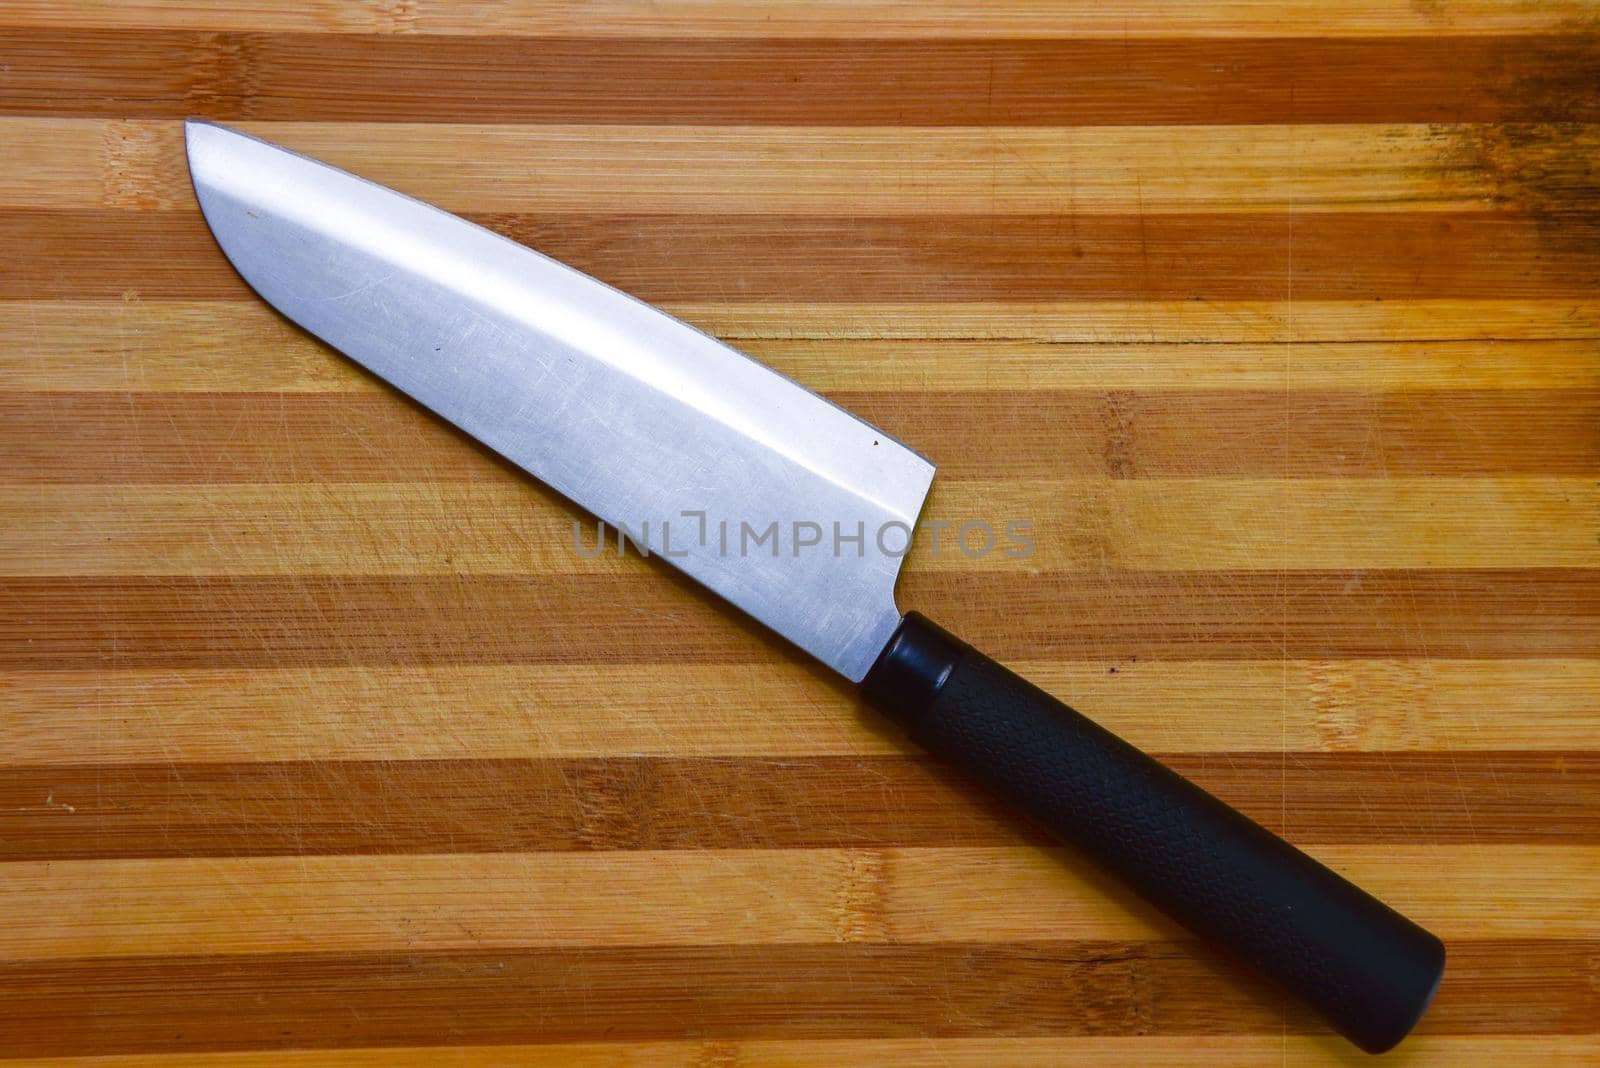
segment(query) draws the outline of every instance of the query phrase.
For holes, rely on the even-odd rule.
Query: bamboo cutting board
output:
[[[1044,4],[696,3],[8,2],[0,7],[0,1052],[35,1063],[111,1054],[216,1063],[973,1064],[1303,1064],[1360,1059],[1313,1020],[921,756],[860,707],[847,686],[652,562],[576,557],[568,507],[281,320],[242,286],[213,245],[185,182],[180,119],[214,117],[440,203],[664,306],[820,390],[932,456],[941,468],[928,519],[1032,522],[1037,550],[1028,560],[914,553],[902,596],[1442,934],[1452,958],[1438,1002],[1397,1063],[1600,1062],[1600,8],[1583,0]]]

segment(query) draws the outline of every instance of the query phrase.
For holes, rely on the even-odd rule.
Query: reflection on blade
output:
[[[284,314],[607,522],[627,529],[656,553],[850,678],[860,681],[899,621],[892,594],[903,547],[932,481],[933,465],[887,435],[696,329],[538,253],[416,200],[227,128],[191,121],[187,126],[190,169],[205,216],[228,258],[255,289]]]

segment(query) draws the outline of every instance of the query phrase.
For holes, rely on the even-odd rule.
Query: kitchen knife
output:
[[[1442,975],[1445,949],[1437,938],[1269,832],[915,612],[901,616],[893,595],[901,560],[934,475],[934,465],[893,438],[696,329],[534,251],[402,194],[225,127],[193,120],[185,124],[189,166],[200,206],[224,253],[247,282],[280,312],[847,677],[914,738],[1104,866],[1196,933],[1237,955],[1318,1009],[1335,1028],[1365,1050],[1377,1053],[1398,1043],[1425,1011]]]

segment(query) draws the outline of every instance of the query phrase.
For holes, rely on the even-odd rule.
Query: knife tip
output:
[[[185,118],[184,123],[184,136],[185,148],[192,170],[197,148],[207,135],[219,129],[215,124],[204,119],[192,118]]]
[[[216,131],[231,132],[228,128],[210,120],[188,116],[184,121],[184,131],[186,142],[192,145],[197,136],[203,136],[207,133]]]
[[[188,116],[184,121],[184,131],[186,147],[191,153],[197,144],[208,141],[219,142],[226,140],[259,140],[232,127],[212,120]]]

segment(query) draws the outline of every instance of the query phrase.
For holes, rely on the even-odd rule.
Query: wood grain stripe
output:
[[[11,671],[0,673],[0,750],[9,766],[300,761],[533,760],[617,757],[710,758],[876,757],[913,752],[824,668],[776,658],[748,665],[543,665],[175,670]],[[1452,660],[1424,659],[1209,661],[1013,661],[1019,671],[1143,748],[1168,754],[1256,751],[1411,753],[1473,754],[1505,749],[1550,752],[1591,749],[1600,724],[1600,660]]]
[[[828,397],[896,438],[928,451],[940,466],[938,487],[953,481],[1178,478],[1307,478],[1526,475],[1588,477],[1600,470],[1600,390],[1448,390],[1400,394],[1350,391],[985,391],[871,392],[830,390]],[[392,390],[358,394],[0,392],[0,483],[152,484],[501,482],[533,487],[528,475]]]
[[[648,301],[913,301],[1244,300],[1292,296],[1311,300],[1592,297],[1600,272],[1599,216],[1575,212],[1555,225],[1519,215],[1433,212],[1237,213],[1075,215],[1069,227],[1056,215],[822,216],[527,214],[473,212],[468,217]],[[11,300],[121,297],[133,289],[142,297],[240,300],[249,292],[223,257],[199,213],[0,210],[0,238],[28,268],[0,276],[0,297]]]
[[[636,575],[611,577],[423,576],[400,578],[336,576],[86,577],[17,578],[0,581],[0,669],[236,668],[539,663],[742,663],[801,655],[678,575],[640,567]],[[973,637],[999,658],[1214,659],[1397,657],[1590,657],[1600,654],[1600,584],[1593,569],[1510,569],[1167,573],[1129,572],[1011,574],[913,573],[902,580],[902,601]]]
[[[922,517],[924,537],[905,560],[906,571],[1034,572],[1127,569],[1168,571],[1556,566],[1600,566],[1600,485],[1594,477],[1575,478],[1250,480],[1077,480],[1042,482],[955,482],[938,490]],[[615,531],[602,544],[596,523],[527,486],[496,483],[145,486],[125,484],[0,486],[0,575],[446,574],[631,575],[636,564],[617,553]]]
[[[1538,188],[1552,190],[1581,183],[1581,167],[1596,149],[1600,133],[1584,125],[1508,140],[1492,159],[1493,129],[1443,125],[999,127],[910,130],[902,127],[749,127],[248,123],[244,130],[455,211],[528,213],[621,212],[914,216],[1203,211],[1230,214],[1272,211],[1463,211],[1504,206],[1511,176],[1538,173]],[[0,179],[0,207],[195,212],[180,123],[173,121],[27,118],[0,118],[0,148],[13,165]]]
[[[1287,1005],[1233,967],[1184,945],[1100,942],[898,946],[643,947],[171,957],[0,963],[0,1007],[15,1056],[172,1051],[583,1041],[602,1031],[613,1041],[694,1037],[701,1040],[859,1038],[889,1036],[973,1037],[1271,1035],[1326,1034],[1305,1010]],[[1590,975],[1600,946],[1590,941],[1476,940],[1450,945],[1451,974],[1423,1027],[1423,1035],[1588,1035],[1600,1006]]]
[[[815,389],[910,392],[935,385],[944,390],[1192,390],[1255,389],[1394,391],[1482,389],[1600,390],[1600,342],[1595,339],[1275,342],[1266,340],[1169,342],[974,339],[878,339],[810,336],[733,338],[751,356]],[[0,390],[148,392],[382,392],[391,388],[255,302],[0,302]],[[723,328],[738,332],[739,322],[726,311],[721,314]],[[1097,317],[1090,308],[1082,316],[1089,323]]]
[[[886,1068],[922,1068],[931,1063],[958,1068],[990,1068],[997,1063],[1022,1068],[1056,1068],[1065,1063],[1087,1063],[1114,1068],[1192,1068],[1197,1065],[1222,1065],[1231,1068],[1305,1068],[1348,1056],[1334,1036],[1292,1035],[1224,1036],[1198,1035],[1140,1037],[1058,1036],[1016,1038],[917,1038],[739,1041],[702,1040],[560,1043],[521,1045],[248,1051],[217,1053],[170,1053],[34,1059],[33,1068],[291,1068],[308,1065],[342,1068],[388,1068],[425,1062],[450,1068],[515,1065],[543,1068],[550,1065],[583,1068],[705,1068],[722,1060],[746,1068],[792,1068],[819,1063],[880,1065]],[[1502,1068],[1505,1064],[1537,1062],[1550,1068],[1589,1068],[1600,1056],[1600,1037],[1579,1035],[1497,1036],[1413,1035],[1406,1043],[1405,1062],[1417,1068]]]
[[[917,850],[739,850],[378,857],[293,857],[11,862],[0,868],[0,954],[6,961],[299,952],[340,953],[543,947],[956,943],[1097,940],[1142,942],[1182,940],[1179,926],[1071,859],[1050,850],[1015,847]],[[1600,851],[1592,847],[1512,846],[1416,846],[1394,843],[1377,846],[1322,846],[1314,855],[1448,940],[1505,938],[1594,939],[1600,935],[1600,883],[1588,877],[1600,866]]]
[[[1078,301],[925,301],[838,303],[819,301],[662,301],[667,311],[724,338],[759,338],[1031,340],[1107,343],[1164,341],[1173,343],[1255,341],[1423,341],[1480,339],[1510,340],[1551,338],[1590,339],[1600,337],[1600,303],[1592,299],[1453,299],[1399,300],[1374,297],[1348,301],[1308,300],[1297,294],[1294,299]]]
[[[245,5],[201,0],[180,4],[146,0],[80,0],[67,6],[42,0],[12,0],[0,19],[6,26],[376,34],[430,34],[552,37],[825,37],[885,39],[908,38],[1151,38],[1279,36],[1289,32],[1314,37],[1426,34],[1444,36],[1562,31],[1590,20],[1593,6],[1583,0],[1541,0],[1536,4],[1509,4],[1492,0],[1438,0],[1423,7],[1400,0],[1349,0],[1334,7],[1314,0],[1212,0],[1206,3],[1123,0],[1110,8],[1046,5],[1020,0],[997,0],[978,6],[958,0],[929,0],[911,5],[874,0],[836,0],[825,5],[737,0],[689,0],[664,9],[650,0],[592,0],[577,10],[532,0],[454,0],[449,4],[396,5],[378,0],[255,0]]]
[[[1123,39],[940,40],[583,38],[538,38],[13,28],[0,30],[0,50],[10,61],[5,111],[14,114],[329,121],[760,123],[791,125],[1043,125],[1227,123],[1593,121],[1600,115],[1600,50],[1588,35],[1338,38],[1292,37],[1193,39],[1155,37],[1131,50]]]
[[[1395,388],[1521,388],[1593,384],[1589,354],[1600,337],[1600,303],[1590,300],[1484,300],[1399,301],[1153,301],[872,303],[662,302],[664,310],[773,361],[816,353],[823,364],[829,346],[864,346],[862,351],[965,352],[969,360],[1056,345],[1090,373],[1109,373],[1079,388],[1193,388],[1207,386],[1207,376],[1228,375],[1229,359],[1205,359],[1206,346],[1258,354],[1249,371],[1266,379],[1250,385],[1319,384],[1317,369],[1328,357],[1285,360],[1285,345],[1321,346],[1324,353],[1405,353],[1403,361],[1371,359],[1335,376],[1324,388],[1372,388],[1399,379]],[[144,299],[134,290],[110,300],[0,300],[0,365],[14,389],[145,389],[144,375],[156,375],[149,389],[249,390],[342,391],[371,380],[251,297],[235,301]],[[1577,348],[1580,367],[1551,384],[1537,378],[1549,359],[1515,360],[1516,344],[1556,341]],[[1096,349],[1121,350],[1137,361],[1152,361],[1157,383],[1093,362]],[[1461,345],[1460,379],[1451,379],[1421,357],[1431,345]],[[1185,351],[1201,354],[1177,382],[1160,369]],[[45,370],[71,367],[68,376],[29,384]],[[1506,352],[1504,365],[1484,365],[1485,353]],[[1421,378],[1404,378],[1405,367],[1416,367]],[[870,380],[837,384],[871,389]],[[1218,387],[1244,384],[1229,376]]]
[[[648,852],[533,854],[160,861],[57,861],[0,865],[0,957],[13,961],[162,954],[169,955],[379,951],[397,947],[423,952],[452,948],[806,944],[885,940],[879,902],[886,858],[862,850],[717,851],[662,856]],[[1081,937],[1099,928],[1095,913],[1115,911],[1115,905],[1102,896],[1070,902]],[[1155,933],[1137,922],[1106,923],[1138,939]]]
[[[219,857],[658,850],[1001,847],[1046,839],[943,767],[922,757],[656,759],[619,756],[600,760],[313,761],[233,764],[115,764],[0,767],[0,861]],[[1592,753],[1272,753],[1166,754],[1165,762],[1275,831],[1300,844],[1600,844],[1600,756]]]

